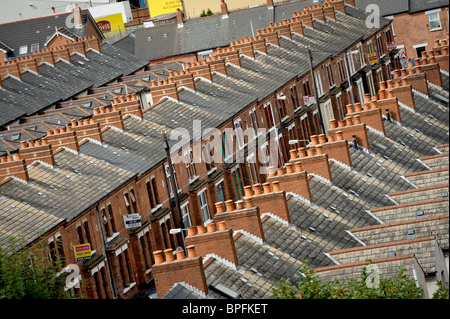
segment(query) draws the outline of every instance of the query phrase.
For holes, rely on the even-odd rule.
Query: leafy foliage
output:
[[[210,16],[214,15],[212,11],[210,11],[212,10],[208,8],[206,12],[205,12],[204,8],[202,11],[200,15],[200,17]]]
[[[57,276],[58,272],[62,267],[63,263],[62,259],[56,256],[53,258],[48,254],[49,248],[45,244],[44,240],[39,240],[39,242],[31,248],[22,249],[23,245],[20,239],[11,238],[9,248],[5,249],[0,249],[0,299],[59,299],[70,298],[63,289],[65,288],[63,276]]]
[[[438,288],[433,294],[432,299],[449,299],[449,283],[442,283],[442,281],[437,281],[437,284]]]
[[[337,280],[324,283],[316,275],[314,270],[308,267],[305,260],[302,268],[299,270],[302,275],[298,286],[291,286],[286,278],[276,282],[279,287],[273,289],[273,295],[275,299],[422,299],[422,289],[416,286],[415,280],[405,275],[405,269],[400,267],[398,275],[395,279],[381,278],[374,284],[373,277],[366,266],[363,270],[359,279],[354,278],[346,282]],[[372,263],[368,260],[368,265]]]

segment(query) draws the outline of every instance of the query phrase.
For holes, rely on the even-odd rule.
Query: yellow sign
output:
[[[368,59],[370,64],[376,64],[378,62],[376,53],[371,53],[369,54],[368,55]]]
[[[89,259],[92,257],[92,253],[91,248],[89,243],[85,243],[87,244],[75,245],[74,248],[75,257],[76,261],[81,261]]]
[[[122,15],[121,13],[111,15],[100,18],[95,19],[95,21],[98,27],[105,37],[107,37],[115,35],[125,30]]]
[[[163,14],[172,13],[177,11],[177,9],[183,10],[183,8],[182,4],[180,0],[148,0],[148,4],[150,15],[151,17],[155,17]]]

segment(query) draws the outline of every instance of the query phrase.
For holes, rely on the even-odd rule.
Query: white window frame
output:
[[[321,97],[324,93],[321,78],[320,72],[318,70],[315,74],[316,87],[317,87],[318,92],[317,92],[319,97]]]
[[[256,159],[254,151],[247,156],[247,165],[250,173],[251,185],[259,183],[259,182],[256,165]]]
[[[371,70],[370,72],[366,73],[366,77],[369,85],[369,88],[371,96],[375,95],[375,89],[373,77]]]
[[[361,68],[362,66],[363,68],[366,64],[366,62],[364,56],[363,48],[362,43],[358,43],[357,46],[358,53],[360,61]]]
[[[269,131],[275,128],[276,128],[276,124],[275,119],[273,112],[273,108],[271,102],[268,102],[263,105],[263,109],[269,108],[267,109],[270,111],[271,119],[273,123],[273,126],[269,128]],[[266,114],[265,112],[264,110],[264,114]],[[269,124],[268,122],[267,125]]]
[[[28,52],[28,45],[23,45],[19,47],[19,55],[27,54]]]
[[[180,204],[181,215],[184,227],[186,227],[186,228],[192,225],[192,221],[191,223],[189,208],[188,207],[189,201],[187,201],[187,202],[181,205]],[[188,224],[184,224],[185,218],[186,215],[187,217]]]
[[[427,11],[426,10],[425,14],[428,15],[428,19],[430,30],[431,31],[442,30],[442,24],[440,16],[441,8],[433,10]],[[440,26],[432,28],[431,24],[433,23],[431,22],[435,22],[438,21]],[[430,18],[436,14],[437,15],[437,19],[433,19],[433,20]]]
[[[168,187],[170,195],[170,197],[173,197],[174,195],[173,191],[173,187],[170,176],[169,164],[167,163],[165,163],[165,174],[167,178],[168,183]],[[175,167],[173,167],[175,187],[178,191],[178,193],[182,191],[178,188],[178,183],[176,179],[176,172]],[[173,166],[173,164],[171,165]]]
[[[245,146],[245,142],[243,132],[242,124],[242,120],[239,118],[233,122],[233,126],[235,133],[238,147],[241,149]]]
[[[192,149],[189,148],[184,154],[185,164],[188,175],[189,181],[189,183],[191,183],[198,179],[199,177],[196,173],[194,160],[192,152]]]
[[[361,78],[356,81],[356,83],[358,88],[358,92],[361,103],[363,103],[364,99],[364,89],[362,81],[362,78]]]
[[[202,218],[204,222],[204,226],[205,225],[211,221],[211,216],[209,210],[206,193],[206,188],[205,188],[200,191],[199,191],[197,195],[198,197],[200,209],[201,215],[202,213]],[[206,209],[207,217],[206,221],[205,219],[205,213],[204,215],[205,210],[203,209]],[[202,204],[202,200],[201,197],[205,198],[204,199],[204,204]]]

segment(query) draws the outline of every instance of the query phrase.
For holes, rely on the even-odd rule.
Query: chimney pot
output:
[[[262,184],[263,188],[264,194],[268,194],[271,193],[271,189],[270,184],[269,182],[266,182]]]
[[[269,167],[268,168],[268,174],[269,172],[268,176],[270,177],[272,177],[276,176],[276,171],[275,167],[271,166]]]
[[[195,250],[195,246],[194,245],[190,245],[186,247],[186,249],[188,254],[188,258],[195,258],[197,255]]]
[[[335,119],[331,119],[330,121],[329,119],[330,129],[334,129],[337,128],[337,120]]]
[[[281,167],[277,169],[277,176],[283,176],[284,174],[284,169]]]
[[[246,186],[245,185],[244,190],[245,197],[249,197],[253,196],[253,191],[252,186]]]
[[[262,193],[261,188],[261,184],[257,183],[258,184],[254,184],[253,187],[254,195],[261,195]],[[248,197],[247,195],[246,197]]]
[[[391,88],[390,90],[385,91],[387,92],[387,98],[389,99],[394,98],[394,92]]]
[[[223,202],[216,202],[215,205],[216,209],[216,213],[219,214],[224,212]]]
[[[362,110],[361,104],[362,103],[358,102],[356,103],[355,104],[355,112],[361,112]]]
[[[319,144],[324,144],[328,141],[326,141],[326,137],[325,134],[321,134],[319,135],[318,136],[319,140]]]
[[[294,164],[295,172],[298,173],[302,172],[303,170],[303,168],[301,162],[295,162]]]
[[[175,260],[173,254],[173,250],[169,248],[170,249],[166,249],[162,252],[164,252],[166,262],[171,262]]]
[[[214,222],[210,222],[212,223],[207,224],[207,231],[208,233],[212,233],[216,231],[216,228]]]
[[[285,164],[286,170],[286,174],[290,174],[294,173],[294,171],[292,163],[287,163]]]
[[[221,231],[225,231],[227,229],[226,222],[227,221],[219,221],[218,224],[218,230]]]
[[[307,152],[308,157],[311,157],[315,155],[315,153],[314,148],[309,148],[308,147]]]
[[[393,81],[392,80],[388,80],[386,81],[387,85],[387,88],[393,88]]]
[[[203,225],[198,225],[197,228],[197,234],[205,234],[206,232],[205,226]]]
[[[245,208],[252,208],[253,206],[253,204],[252,197],[246,197],[244,198]]]
[[[179,260],[183,260],[185,259],[185,255],[183,250],[180,250],[176,251],[176,259]]]
[[[226,212],[230,212],[235,210],[235,203],[231,200],[227,200],[226,202],[225,200]]]
[[[317,145],[315,146],[316,154],[316,155],[320,155],[324,154],[323,149],[321,145]]]
[[[21,149],[23,149],[27,148],[27,141],[21,141],[20,143]]]
[[[153,252],[155,263],[156,264],[160,264],[164,262],[163,252],[162,250],[158,250]]]
[[[343,132],[342,131],[338,131],[335,133],[336,139],[336,141],[340,141],[344,140],[343,136]]]
[[[318,138],[317,135],[311,135],[310,137],[311,141],[311,145],[316,145],[320,142],[318,142]]]
[[[331,136],[328,136],[328,142],[334,142],[335,141],[335,137],[333,135],[329,135]]]
[[[239,200],[241,201],[237,201],[235,204],[236,206],[236,210],[239,210],[244,209],[244,204],[242,200]]]
[[[298,158],[297,154],[297,150],[296,149],[292,149],[288,152],[290,153],[290,158],[291,160],[296,159]]]
[[[346,116],[345,121],[346,126],[352,126],[353,124],[352,117],[347,117]]]
[[[195,226],[191,226],[187,228],[187,236],[195,236],[197,233],[196,228]]]
[[[346,105],[347,113],[348,114],[349,114],[353,113],[353,106],[352,104],[348,104]]]
[[[361,120],[360,115],[357,115],[353,116],[353,122],[355,125],[360,124],[361,124]]]
[[[278,181],[274,181],[273,183],[272,181],[272,186],[273,192],[280,192],[281,190],[280,186]]]
[[[306,151],[307,150],[303,147],[299,147],[301,148],[298,148],[299,158],[303,158],[307,156]]]

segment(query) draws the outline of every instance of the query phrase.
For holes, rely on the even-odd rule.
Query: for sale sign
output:
[[[127,229],[141,226],[141,222],[140,215],[138,214],[130,214],[128,215],[124,215],[123,218],[125,226]]]
[[[85,243],[87,244],[75,245],[74,248],[75,257],[76,261],[81,261],[90,259],[92,257],[92,253],[91,248],[89,243]]]
[[[376,64],[378,61],[376,53],[371,53],[369,54],[368,55],[368,59],[370,64]]]

